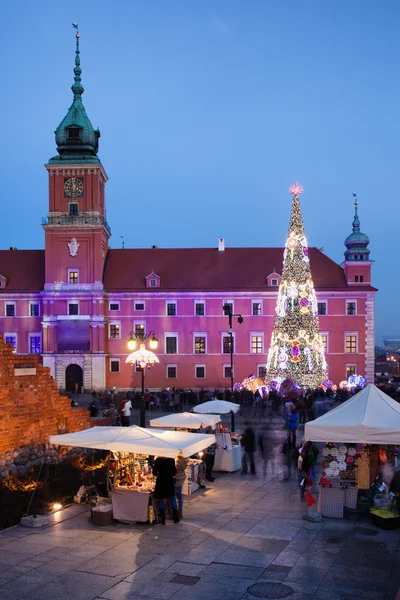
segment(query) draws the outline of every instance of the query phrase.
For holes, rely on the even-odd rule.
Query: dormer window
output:
[[[271,286],[278,286],[278,279],[274,279],[276,278],[272,279],[271,280]]]
[[[77,127],[71,127],[67,129],[67,136],[68,140],[76,140],[80,139],[81,135],[81,128]]]
[[[150,282],[150,287],[156,287],[157,285],[157,280],[155,279],[151,279]]]
[[[145,275],[146,287],[149,288],[159,288],[160,286],[161,281],[161,277],[152,270],[152,272],[146,276]]]

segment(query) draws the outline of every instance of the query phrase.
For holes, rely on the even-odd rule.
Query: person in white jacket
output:
[[[127,400],[127,401],[124,406],[122,411],[123,415],[123,426],[125,426],[129,427],[130,425],[130,421],[132,405],[130,400]]]
[[[179,518],[182,519],[183,517],[183,504],[182,487],[187,477],[185,470],[188,464],[188,459],[183,457],[182,451],[181,453],[180,451],[175,461],[176,466],[175,485],[175,495],[177,499],[178,506],[178,510]]]

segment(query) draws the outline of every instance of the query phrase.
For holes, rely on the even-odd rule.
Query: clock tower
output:
[[[58,386],[71,391],[83,388],[88,390],[105,388],[104,304],[103,271],[111,232],[105,217],[105,185],[108,177],[97,155],[100,135],[100,131],[93,128],[82,101],[83,87],[81,80],[79,37],[77,32],[72,105],[55,131],[57,155],[50,159],[46,166],[49,176],[49,200],[48,217],[42,221],[45,232],[45,287],[42,296],[43,334],[43,354],[44,364],[50,367]]]

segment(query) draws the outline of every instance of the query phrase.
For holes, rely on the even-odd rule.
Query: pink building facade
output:
[[[241,325],[234,317],[234,379],[239,382],[253,372],[263,377],[273,324],[283,259],[283,248],[227,248],[221,238],[215,248],[161,249],[109,249],[111,230],[105,218],[105,191],[107,176],[97,155],[100,132],[94,130],[83,107],[79,47],[77,38],[72,105],[56,132],[57,153],[46,166],[49,177],[48,216],[43,220],[45,250],[21,251],[14,249],[0,251],[0,330],[18,354],[40,354],[60,389],[73,390],[77,384],[90,391],[115,387],[122,390],[140,386],[141,374],[125,362],[128,353],[127,342],[132,331],[154,332],[159,340],[158,356],[160,363],[146,372],[146,387],[221,388],[230,386],[230,356],[228,319],[223,312],[223,305],[231,302],[234,314],[244,317]],[[352,233],[346,240],[345,261],[340,266],[316,248],[310,248],[310,263],[319,305],[320,327],[325,341],[329,378],[337,383],[353,373],[364,375],[370,383],[374,378],[374,297],[376,290],[371,284],[371,264],[367,236],[361,233],[356,204]]]

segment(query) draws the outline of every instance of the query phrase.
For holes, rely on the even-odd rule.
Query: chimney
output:
[[[225,250],[225,239],[223,238],[219,238],[218,241],[218,251],[220,252],[224,252]]]

